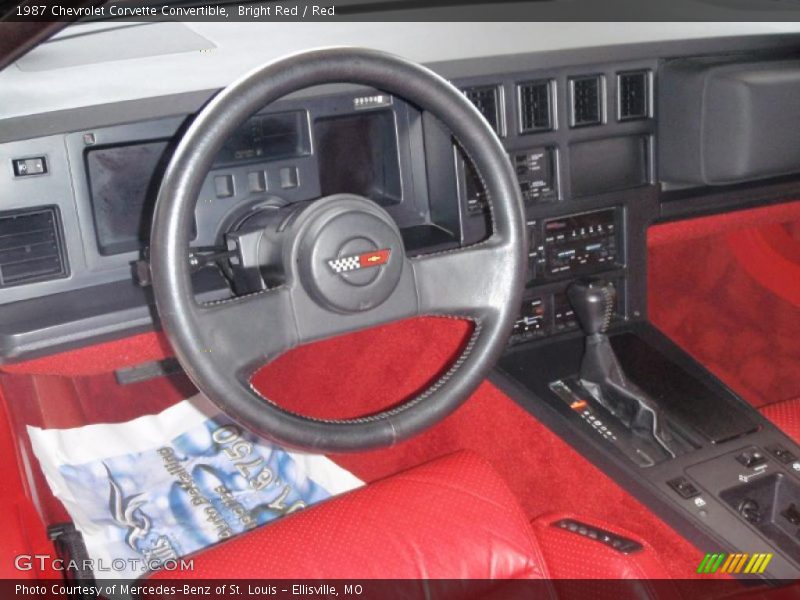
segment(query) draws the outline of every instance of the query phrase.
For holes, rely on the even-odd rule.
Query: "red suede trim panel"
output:
[[[792,238],[785,227],[778,225],[769,225],[756,229],[752,229],[736,232],[727,236],[726,241],[741,268],[755,281],[777,297],[800,309],[800,240]]]
[[[741,229],[746,229],[779,223],[785,223],[800,220],[800,200],[791,202],[745,210],[656,225],[648,229],[648,245],[651,249],[656,246],[669,245],[716,236]]]
[[[648,313],[651,321],[685,350],[751,403],[760,406],[800,396],[800,237],[797,225],[800,221],[800,201],[786,204],[655,226],[649,230]]]

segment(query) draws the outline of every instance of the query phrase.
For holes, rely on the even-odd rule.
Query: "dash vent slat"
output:
[[[467,98],[479,111],[498,135],[503,137],[504,131],[502,113],[502,101],[500,87],[496,85],[490,85],[488,86],[479,86],[464,88],[462,91]]]
[[[650,75],[649,71],[639,71],[618,74],[618,117],[620,121],[643,119],[648,118],[649,114],[650,97],[649,86]]]
[[[54,279],[67,276],[67,265],[60,228],[58,209],[54,206],[18,211],[0,212],[0,288]]]
[[[601,75],[574,77],[571,81],[571,102],[572,108],[571,127],[582,127],[603,124],[603,80]]]
[[[518,94],[520,109],[520,133],[530,133],[553,130],[553,120],[551,101],[552,97],[551,84],[550,80],[543,80],[524,83],[518,86]]]

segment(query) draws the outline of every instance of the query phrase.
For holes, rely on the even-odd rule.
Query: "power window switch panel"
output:
[[[12,160],[13,169],[15,177],[21,177],[39,175],[47,173],[47,162],[45,156],[35,157],[16,159]]]

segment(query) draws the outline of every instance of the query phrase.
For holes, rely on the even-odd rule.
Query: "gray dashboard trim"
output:
[[[126,302],[135,298],[138,306],[120,305],[116,298],[107,305],[97,306],[97,300],[113,290],[118,293],[126,282],[107,283],[119,277],[123,264],[116,270],[104,271],[86,287],[69,292],[51,282],[37,284],[37,297],[0,306],[0,327],[0,362],[17,360],[157,327],[147,294],[128,291],[121,294]],[[594,68],[611,76],[619,68],[657,68],[662,59],[687,55],[756,53],[769,56],[800,48],[800,34],[721,38],[683,42],[662,42],[441,62],[433,65],[436,70],[463,85],[493,82],[512,90],[514,83],[530,76],[556,77],[563,84],[564,78]],[[70,133],[111,127],[126,129],[135,124],[171,117],[185,117],[201,108],[218,90],[209,89],[201,92],[191,92],[0,120],[0,141],[21,140],[0,145],[0,155],[26,146],[26,140],[49,132],[47,151],[68,155]],[[708,204],[684,199],[673,204],[674,212],[662,204],[659,214],[657,186],[652,185],[624,192],[574,199],[570,194],[568,143],[617,135],[643,134],[652,135],[655,123],[651,120],[630,123],[609,123],[606,127],[568,130],[561,124],[556,130],[529,136],[510,135],[505,142],[508,152],[520,152],[535,146],[555,146],[560,167],[559,201],[538,206],[528,217],[545,218],[622,202],[632,209],[643,210],[656,219],[670,218],[675,211],[687,215],[710,209]],[[639,251],[630,253],[626,272],[629,276],[627,315],[633,319],[641,318],[646,310],[645,268],[646,252],[643,243],[627,239]],[[77,268],[79,275],[70,276],[73,289],[90,282],[79,280],[82,267],[91,262],[83,246],[73,240],[73,247],[69,248],[71,265]],[[310,90],[292,96],[290,101],[364,89],[353,86],[338,85]],[[72,208],[77,190],[56,186],[56,178],[49,176],[51,192]],[[55,321],[47,327],[32,320],[35,314],[48,316],[52,311]],[[559,97],[557,113],[564,115],[566,99]],[[83,314],[84,304],[95,307],[96,315]],[[649,163],[654,166],[655,144],[651,142]],[[564,282],[552,283],[545,292],[556,291]],[[510,101],[506,111],[516,111],[515,101]],[[635,218],[637,231],[642,223],[643,214]],[[26,198],[11,198],[11,207]],[[659,180],[655,169],[650,175],[652,182]],[[716,211],[727,209],[712,201]],[[452,161],[452,149],[448,148],[448,160]],[[82,234],[93,239],[89,231]],[[28,331],[22,329],[27,321]]]
[[[61,36],[44,44],[57,44],[53,52],[42,53],[32,52],[19,59],[16,64],[20,70],[31,72],[41,71],[106,62],[113,60],[124,60],[211,49],[217,47],[213,42],[179,22],[160,22],[143,29],[119,28],[97,31],[90,36],[83,35]]]
[[[140,287],[130,279],[36,298],[0,306],[0,365],[79,347],[88,343],[97,343],[154,329],[159,326],[151,288]],[[227,297],[229,292],[219,276],[211,271],[202,271],[193,277],[198,289],[198,300],[211,301]]]
[[[497,56],[429,63],[428,66],[446,78],[455,79],[479,76],[500,75],[520,71],[597,63],[720,53],[741,53],[759,50],[785,50],[800,47],[800,34],[778,34],[645,43]],[[111,125],[197,112],[219,89],[208,89],[200,91],[194,91],[17,117],[0,120],[0,143]],[[319,90],[301,92],[291,97],[301,97],[320,94]],[[334,86],[341,91],[356,89],[351,86]]]

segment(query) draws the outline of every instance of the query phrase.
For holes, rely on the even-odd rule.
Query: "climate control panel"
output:
[[[511,157],[519,183],[522,198],[526,205],[542,202],[552,201],[557,199],[556,153],[553,147],[542,147],[515,154]]]
[[[540,248],[539,260],[543,268],[543,277],[549,279],[578,276],[615,268],[621,265],[617,231],[618,227],[617,209],[602,210],[546,220],[543,225],[543,241]]]

